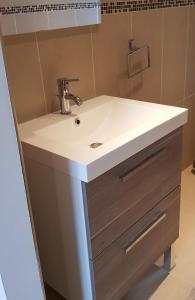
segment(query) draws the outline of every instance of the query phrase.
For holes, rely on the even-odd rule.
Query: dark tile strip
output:
[[[88,9],[97,7],[100,4],[91,2],[93,3],[88,2],[90,3],[76,3],[64,4],[38,5],[17,6],[9,7],[0,7],[0,13],[2,13],[4,15],[14,14],[27,13],[45,12],[56,11],[62,11],[72,9],[82,9],[86,8]]]
[[[0,13],[2,13],[2,15],[19,14],[24,13],[31,13],[42,12],[61,11],[75,9],[88,9],[95,8],[100,6],[99,2],[85,2],[83,3],[78,3],[58,4],[53,4],[33,5],[14,6],[8,7],[0,7]]]
[[[108,2],[102,3],[101,6],[101,14],[108,14],[119,13],[135,11],[150,10],[164,8],[175,7],[186,6],[195,5],[195,0],[136,0],[127,0],[129,1]]]
[[[184,6],[195,5],[195,0],[129,0],[125,1],[113,1],[100,3],[96,2],[71,3],[65,4],[48,4],[16,6],[4,7],[0,7],[0,11],[3,15],[18,14],[32,13],[41,12],[62,11],[76,9],[93,9],[97,7],[101,7],[101,14],[106,14],[121,13],[134,11],[149,10],[162,8],[175,7]]]

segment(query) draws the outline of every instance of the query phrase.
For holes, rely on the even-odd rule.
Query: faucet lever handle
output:
[[[78,78],[68,79],[70,78],[63,78],[61,79],[67,82],[77,82],[81,80]]]
[[[64,77],[66,78],[61,78],[57,79],[58,87],[58,88],[60,92],[60,94],[63,94],[63,90],[68,90],[69,84],[69,82],[77,82],[81,80],[78,78],[71,78],[73,79],[68,78]]]
[[[57,78],[57,82],[61,84],[61,85],[65,85],[64,86],[69,84],[69,82],[77,82],[81,80],[77,78],[70,79],[68,78],[59,78],[58,80]]]
[[[62,78],[62,82],[64,83],[62,83],[67,90],[68,87],[70,82],[76,82],[81,81],[77,78],[70,79],[68,78]]]

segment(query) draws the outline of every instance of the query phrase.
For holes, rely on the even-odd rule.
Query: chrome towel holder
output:
[[[135,43],[135,39],[130,39],[129,42],[129,51],[130,51],[128,55],[128,78],[134,77],[135,76],[141,73],[147,69],[150,68],[151,63],[150,62],[150,49],[148,45],[146,44],[140,47],[137,47]],[[144,65],[142,61],[140,61],[139,65],[134,64],[133,58],[134,60],[135,55],[141,55],[141,53],[142,51],[144,55],[144,50],[145,52],[145,58],[146,62]]]

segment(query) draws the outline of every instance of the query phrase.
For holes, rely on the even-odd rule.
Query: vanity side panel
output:
[[[25,157],[25,163],[31,200],[40,257],[44,280],[48,284],[68,300],[90,300],[94,299],[93,292],[92,267],[89,257],[88,239],[85,216],[86,215],[83,199],[82,182],[54,169],[31,160]]]

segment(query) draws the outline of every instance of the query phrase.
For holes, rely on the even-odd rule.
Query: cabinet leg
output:
[[[164,263],[163,268],[168,272],[169,272],[174,268],[176,264],[175,265],[174,252],[172,248],[172,247],[168,248],[164,253]]]

